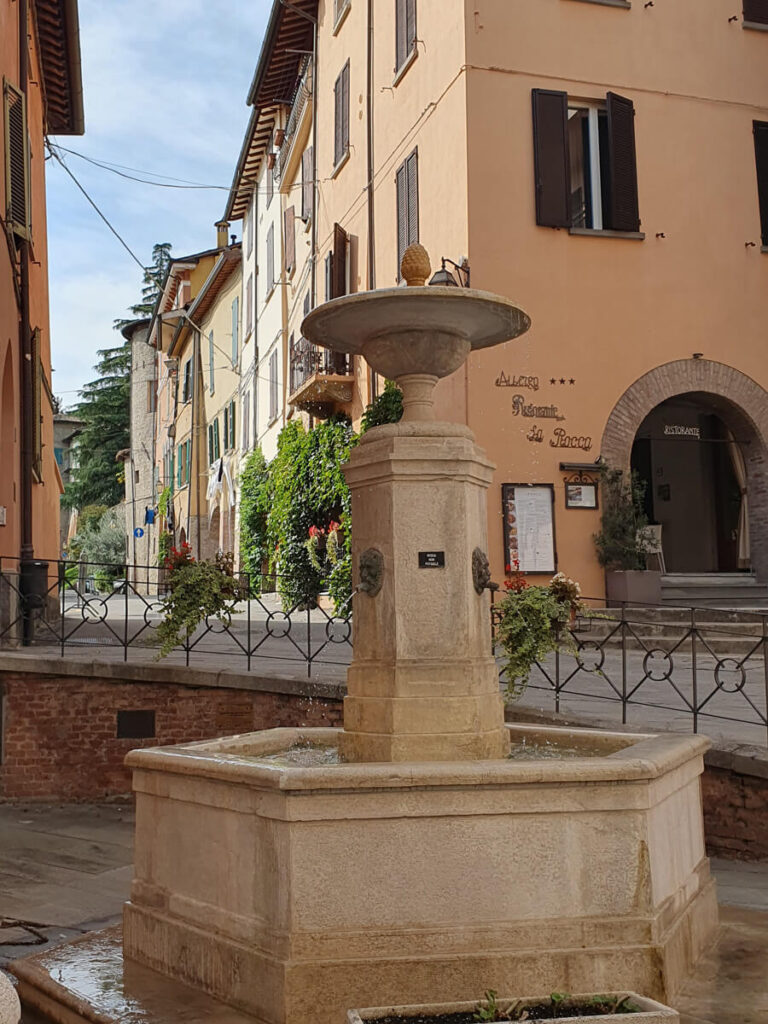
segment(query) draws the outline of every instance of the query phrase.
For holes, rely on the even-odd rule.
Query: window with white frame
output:
[[[191,400],[192,394],[192,360],[188,359],[185,363],[183,369],[182,402],[185,403]]]

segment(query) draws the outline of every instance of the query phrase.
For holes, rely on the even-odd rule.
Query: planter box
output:
[[[608,606],[627,605],[659,605],[661,601],[661,573],[657,571],[640,570],[628,571],[619,571],[607,570],[605,575],[606,579],[606,595]]]
[[[588,1016],[565,1016],[556,1018],[558,1024],[588,1024],[591,1020],[598,1024],[679,1024],[679,1013],[669,1007],[631,992],[623,991],[619,993],[599,993],[616,998],[628,996],[641,1010],[636,1013],[629,1013]],[[368,1008],[348,1011],[347,1018],[349,1024],[362,1024],[385,1017],[437,1017],[447,1014],[467,1013],[474,1014],[478,1007],[478,1002],[462,1002],[456,1003],[412,1005]],[[548,1003],[550,996],[520,998],[519,1003],[521,1008]],[[499,999],[500,1009],[516,1004],[517,999]],[[594,995],[572,995],[571,1000],[590,1000]]]

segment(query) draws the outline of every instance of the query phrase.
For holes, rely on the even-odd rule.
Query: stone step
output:
[[[728,587],[734,585],[759,586],[757,577],[754,573],[744,572],[738,573],[668,573],[661,576],[661,587],[672,586],[689,587],[687,586]]]
[[[120,926],[91,934],[12,963],[9,970],[18,980],[18,991],[24,1008],[41,1014],[43,1019],[68,1024],[189,1024],[194,1021],[209,1024],[256,1024],[256,1018],[224,1004],[200,991],[132,962],[123,965],[122,930]]]
[[[721,626],[725,625],[730,626],[735,625],[761,632],[763,617],[768,618],[768,600],[763,607],[740,608],[707,607],[703,609],[694,608],[696,625]],[[655,623],[674,625],[679,629],[681,625],[690,625],[692,618],[692,607],[659,605],[658,606],[626,607],[623,611],[623,619],[632,624]],[[600,623],[609,623],[622,620],[622,611],[615,608],[608,608],[588,605],[588,611],[597,616],[589,621],[593,627]]]

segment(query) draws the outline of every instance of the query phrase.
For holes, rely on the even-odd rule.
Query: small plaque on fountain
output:
[[[430,551],[428,552],[418,552],[418,562],[419,568],[445,568],[445,551]]]

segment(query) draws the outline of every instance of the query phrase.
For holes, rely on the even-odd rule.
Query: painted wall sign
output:
[[[441,568],[445,567],[445,555],[444,551],[433,551],[429,552],[418,552],[418,564],[419,568]]]
[[[543,429],[534,424],[526,435],[526,439],[530,442],[537,443],[543,443]]]
[[[592,447],[592,439],[590,436],[576,435],[567,435],[565,428],[556,428],[553,433],[553,437],[550,441],[550,446],[554,448],[572,448],[580,449],[584,451],[590,451]]]
[[[520,415],[524,417],[551,419],[563,421],[566,417],[559,413],[558,407],[554,405],[546,406],[537,406],[530,404],[526,404],[526,397],[520,394],[515,394],[512,400],[512,409],[514,417]]]
[[[539,387],[539,379],[537,376],[523,375],[516,375],[508,376],[502,371],[495,381],[495,386],[500,387],[509,387],[527,389],[538,391]]]
[[[553,517],[554,485],[550,484],[539,485],[503,484],[502,489],[502,500],[505,546],[505,566],[512,567],[516,562],[521,572],[531,573],[555,573],[554,521]]]
[[[696,426],[676,425],[670,424],[664,426],[664,436],[685,436],[697,439],[701,439],[700,427]]]

